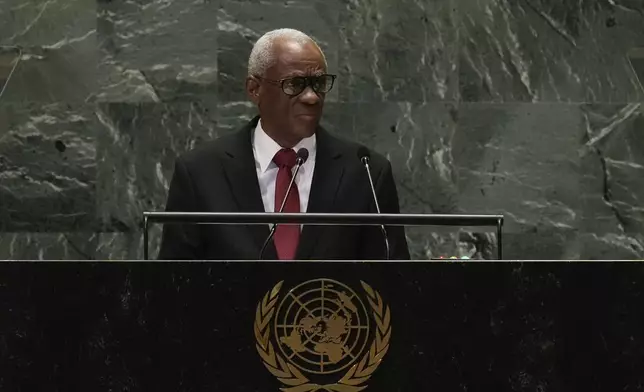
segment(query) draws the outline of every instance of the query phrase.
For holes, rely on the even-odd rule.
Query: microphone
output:
[[[305,148],[300,148],[297,152],[295,171],[292,177],[288,187],[286,193],[279,210],[279,213],[283,212],[286,202],[288,198],[296,177],[301,167],[307,160],[309,156],[309,151]],[[262,260],[263,255],[268,244],[274,235],[278,224],[273,223],[271,227],[270,232],[263,245],[260,251],[259,260]]]
[[[357,155],[361,162],[364,166],[368,177],[371,191],[376,208],[377,213],[380,214],[381,213],[371,173],[369,164],[370,160],[370,152],[365,146],[360,146],[357,151]],[[390,248],[387,233],[384,225],[379,225],[384,239],[387,260],[391,259],[390,258]]]

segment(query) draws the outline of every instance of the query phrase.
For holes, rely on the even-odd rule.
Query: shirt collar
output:
[[[258,122],[253,135],[253,148],[255,155],[256,164],[258,165],[262,174],[271,167],[272,161],[275,155],[282,147],[266,134],[261,125],[261,118]],[[301,148],[306,148],[309,152],[309,157],[307,162],[315,159],[316,149],[316,136],[314,133],[313,135],[300,141],[292,150],[297,151]]]

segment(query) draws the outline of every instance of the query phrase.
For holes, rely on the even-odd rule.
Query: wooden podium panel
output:
[[[10,262],[0,263],[0,391],[287,391],[291,392],[322,391],[619,391],[642,390],[644,383],[644,264],[636,262],[591,262],[176,262]]]

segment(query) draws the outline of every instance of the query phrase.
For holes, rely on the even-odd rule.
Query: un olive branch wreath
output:
[[[359,363],[353,365],[336,384],[321,385],[313,383],[293,365],[285,361],[274,349],[270,339],[270,331],[269,324],[275,312],[275,308],[283,281],[279,281],[271,291],[267,293],[257,307],[254,328],[257,350],[263,361],[266,368],[286,387],[280,388],[283,392],[304,392],[324,390],[334,392],[356,392],[364,390],[368,385],[360,385],[367,381],[379,366],[388,349],[391,336],[391,316],[389,307],[385,306],[378,292],[373,290],[367,283],[360,281],[368,296],[368,300],[371,307],[376,324],[376,335],[368,353],[366,353]]]

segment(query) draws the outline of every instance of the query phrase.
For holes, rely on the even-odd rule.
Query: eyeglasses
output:
[[[280,86],[284,93],[290,96],[297,96],[305,90],[308,85],[317,93],[321,94],[328,93],[333,87],[336,75],[326,74],[321,75],[311,76],[300,76],[277,80],[268,79],[258,76],[254,76],[257,78],[264,81]]]

